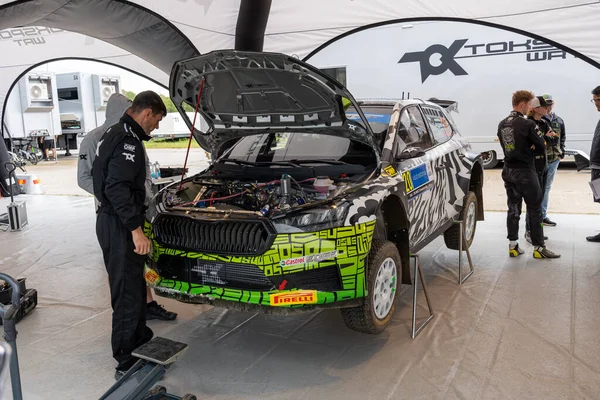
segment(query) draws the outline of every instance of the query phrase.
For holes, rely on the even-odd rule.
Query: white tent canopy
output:
[[[142,0],[44,0],[12,1],[0,0],[0,110],[4,109],[7,94],[16,79],[33,66],[46,60],[77,57],[113,63],[144,75],[164,85],[168,85],[168,74],[174,61],[216,49],[233,48],[240,0],[178,0],[164,1]],[[532,36],[570,51],[585,61],[600,68],[600,43],[596,39],[599,28],[597,17],[600,13],[600,2],[565,0],[530,0],[526,2],[486,2],[467,0],[451,2],[436,0],[422,1],[358,0],[305,0],[301,3],[280,0],[272,2],[265,34],[264,50],[291,54],[304,58],[336,38],[371,25],[407,19],[454,19],[499,26]]]

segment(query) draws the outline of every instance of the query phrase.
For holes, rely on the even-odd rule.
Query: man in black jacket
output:
[[[508,199],[507,225],[509,244],[509,253],[510,257],[516,257],[524,253],[518,246],[518,234],[522,203],[525,200],[531,224],[531,237],[534,248],[533,256],[537,259],[546,258],[557,258],[561,256],[545,248],[542,226],[541,204],[543,195],[534,165],[534,151],[540,152],[545,150],[545,142],[534,122],[526,119],[524,115],[530,110],[534,95],[528,91],[521,90],[514,93],[512,99],[513,110],[508,117],[499,123],[497,134],[504,151],[504,166],[502,174]]]
[[[534,122],[537,126],[546,144],[545,148],[534,149],[534,165],[542,191],[543,196],[545,196],[545,189],[547,186],[549,170],[549,158],[551,154],[553,144],[558,143],[559,137],[552,129],[548,120],[544,118],[547,113],[549,105],[543,96],[535,96],[530,105],[531,108],[528,114],[528,119]],[[526,232],[525,237],[528,242],[532,244],[530,232],[530,220],[528,215],[526,221]],[[544,215],[544,201],[542,200],[541,208],[542,212],[542,226],[544,225],[543,221]],[[544,240],[548,239],[544,234]]]
[[[566,131],[564,120],[552,111],[555,104],[554,100],[550,94],[544,94],[543,97],[547,105],[547,113],[544,119],[548,121],[551,129],[557,136],[547,140],[547,155],[548,167],[545,188],[543,188],[544,194],[542,205],[543,226],[556,226],[556,223],[551,220],[547,215],[549,199],[549,195],[554,178],[560,162],[564,157],[565,153]]]
[[[600,121],[598,121],[594,134],[591,147],[590,154],[591,178],[592,182],[596,179],[600,178]],[[600,86],[597,86],[592,92],[593,97],[592,100],[598,111],[600,111]],[[593,236],[588,236],[586,239],[591,242],[600,242],[600,233]],[[600,202],[600,200],[593,199],[597,202]]]
[[[96,231],[108,274],[113,312],[112,321],[112,335],[111,339],[113,356],[118,362],[115,375],[116,380],[123,375],[137,360],[131,354],[134,349],[149,341],[154,334],[146,325],[146,287],[143,274],[145,255],[149,253],[151,244],[143,232],[146,192],[146,166],[145,155],[142,141],[149,141],[151,132],[156,129],[166,112],[166,108],[159,95],[151,91],[138,93],[129,110],[123,116],[118,123],[109,128],[99,141],[92,169],[94,193],[100,204],[98,211]]]

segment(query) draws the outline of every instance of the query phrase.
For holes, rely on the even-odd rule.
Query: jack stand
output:
[[[474,273],[474,269],[470,253],[469,248],[463,236],[464,221],[455,221],[455,223],[459,224],[459,267],[458,282],[460,286]],[[462,279],[462,259],[463,247],[467,254],[470,270],[468,274]]]
[[[426,286],[420,266],[420,258],[418,254],[411,254],[410,257],[414,259],[414,268],[413,273],[414,277],[413,290],[413,301],[412,324],[412,329],[411,336],[413,340],[427,324],[434,318],[434,314],[431,305],[427,292]],[[420,277],[421,283],[425,296],[429,313],[429,315],[417,328],[416,323],[417,301],[417,284]]]
[[[173,399],[196,400],[196,396],[187,393],[184,397],[175,396],[167,393],[165,388],[161,386],[151,387],[163,377],[169,365],[174,363],[184,354],[189,345],[183,343],[177,342],[161,337],[156,337],[149,342],[141,346],[134,351],[132,355],[141,359],[132,367],[99,399],[102,400],[162,400]]]

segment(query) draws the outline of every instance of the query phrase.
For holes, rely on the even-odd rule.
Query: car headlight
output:
[[[350,204],[348,203],[340,203],[324,207],[318,207],[294,213],[292,215],[273,220],[274,226],[278,233],[310,232],[328,229],[341,226],[346,218]]]

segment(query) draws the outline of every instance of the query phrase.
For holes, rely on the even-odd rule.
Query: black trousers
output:
[[[591,181],[596,180],[594,179],[600,178],[600,170],[598,169],[592,169],[591,172]],[[594,198],[594,202],[600,202],[600,200],[595,200]],[[593,194],[592,197],[593,199]]]
[[[504,167],[502,177],[504,181],[507,194],[507,203],[508,207],[507,220],[508,239],[516,241],[518,238],[519,222],[521,213],[523,200],[525,201],[531,224],[531,238],[534,246],[544,246],[542,224],[542,216],[541,205],[543,198],[543,192],[536,171],[532,169],[513,169]]]
[[[131,232],[122,225],[117,216],[113,213],[101,208],[97,217],[96,231],[98,240],[102,250],[106,269],[108,273],[112,308],[112,331],[111,340],[113,356],[118,363],[117,369],[124,370],[128,369],[138,360],[130,354],[133,350],[150,340],[153,335],[151,329],[146,326],[146,286],[143,274],[145,257],[135,253]]]
[[[548,171],[546,168],[543,172],[537,171],[536,172],[542,193],[542,198],[541,202],[543,202],[544,192],[546,185],[548,175]],[[526,218],[526,231],[530,231],[531,222],[530,219],[529,213],[527,213]],[[543,226],[542,228],[542,233],[543,231]]]

